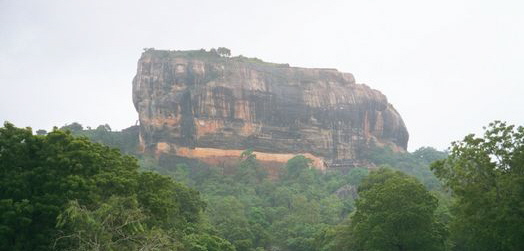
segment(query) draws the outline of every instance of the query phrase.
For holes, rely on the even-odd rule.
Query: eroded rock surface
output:
[[[314,165],[321,169],[331,166],[350,164],[360,159],[364,150],[373,145],[387,145],[399,151],[407,149],[408,133],[401,117],[382,93],[362,84],[356,84],[352,74],[339,72],[334,69],[316,69],[292,67],[282,64],[274,64],[244,57],[226,58],[204,51],[170,51],[146,50],[138,61],[138,70],[133,82],[133,100],[140,119],[140,144],[144,151],[160,154],[174,154],[180,156],[200,159],[208,163],[216,164],[231,158],[237,158],[243,150],[250,148],[256,153],[258,159],[267,162],[282,163],[297,154],[303,154],[314,160]]]

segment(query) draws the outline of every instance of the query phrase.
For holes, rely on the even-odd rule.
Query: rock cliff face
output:
[[[316,167],[322,169],[339,165],[349,165],[361,159],[363,151],[373,145],[387,145],[399,151],[407,149],[408,133],[401,117],[383,94],[362,84],[356,84],[352,74],[339,72],[334,69],[313,69],[292,67],[288,65],[267,63],[256,59],[242,57],[228,58],[204,51],[161,51],[152,49],[144,52],[138,63],[138,70],[133,82],[133,100],[140,119],[140,145],[144,151],[199,159],[207,163],[216,164],[238,157],[243,150],[252,149],[259,160],[269,163],[282,163],[300,153],[313,160]]]

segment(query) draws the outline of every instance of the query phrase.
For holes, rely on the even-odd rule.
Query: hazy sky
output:
[[[427,1],[374,0],[360,1],[247,1],[199,1],[195,0],[173,1],[108,1],[0,0],[0,121],[8,120],[16,125],[47,129],[76,121],[94,127],[107,122],[114,129],[121,129],[134,124],[138,117],[132,104],[131,81],[136,72],[136,63],[144,47],[163,49],[197,49],[224,46],[231,49],[232,53],[295,66],[336,68],[341,71],[353,73],[358,83],[365,83],[384,93],[402,116],[410,133],[409,150],[423,146],[432,146],[442,150],[452,142],[471,132],[481,132],[481,127],[494,120],[503,120],[524,126],[524,1],[471,1],[449,0]]]

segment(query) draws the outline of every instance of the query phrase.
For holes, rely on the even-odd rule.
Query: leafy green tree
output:
[[[472,134],[467,136],[461,141],[453,142],[448,159],[435,162],[432,167],[436,175],[451,189],[456,201],[450,212],[454,215],[451,229],[457,250],[490,250],[495,251],[524,249],[524,133],[524,127],[516,127],[496,120],[487,127],[483,137],[477,137]]]
[[[61,128],[61,130],[69,130],[75,136],[83,136],[87,137],[94,142],[103,144],[107,146],[120,149],[123,153],[130,154],[137,156],[139,127],[137,126],[132,126],[128,128],[124,129],[120,131],[112,131],[110,126],[108,124],[100,125],[95,129],[91,129],[90,127],[85,128],[80,124],[76,122]],[[36,132],[38,134],[40,130]]]
[[[84,129],[82,125],[81,124],[77,122],[74,122],[70,124],[67,124],[59,129],[65,131],[69,130],[73,133],[77,133],[80,132]]]
[[[182,185],[179,183],[173,182],[171,178],[153,173],[145,172],[139,174],[136,179],[137,183],[137,198],[140,204],[148,214],[150,216],[148,220],[149,225],[156,226],[166,229],[176,228],[180,229],[184,229],[198,223],[200,219],[200,213],[205,207],[205,203],[199,199],[199,192]]]
[[[293,179],[298,178],[303,171],[311,169],[311,166],[312,160],[311,160],[307,158],[302,155],[297,155],[291,159],[287,162],[284,168],[285,170],[284,179]]]
[[[211,201],[211,219],[221,235],[235,246],[237,250],[241,251],[245,250],[246,251],[252,246],[254,237],[252,232],[251,232],[249,223],[245,213],[245,205],[236,198],[232,196],[220,197],[216,198]]]
[[[48,248],[54,234],[56,234],[55,225],[56,217],[67,202],[72,199],[76,199],[82,203],[94,203],[99,200],[107,199],[112,194],[127,195],[131,193],[134,182],[130,175],[137,167],[136,161],[129,157],[123,156],[117,151],[98,144],[93,144],[86,139],[75,138],[69,133],[55,130],[44,136],[33,136],[30,128],[25,129],[17,128],[9,123],[5,123],[4,127],[0,129],[0,204],[3,208],[0,220],[0,249],[29,250],[39,250]]]
[[[378,147],[370,149],[365,155],[368,159],[375,164],[381,167],[398,170],[410,175],[414,176],[418,179],[430,190],[440,190],[441,186],[440,182],[430,169],[430,163],[436,160],[445,158],[448,154],[436,150],[430,147],[421,147],[412,153],[402,152],[395,152],[389,147]]]
[[[184,246],[183,250],[192,251],[236,251],[235,247],[228,241],[213,235],[207,234],[190,234],[185,236],[182,240]]]
[[[54,249],[93,250],[142,250],[163,249],[178,250],[179,246],[174,238],[170,236],[161,229],[155,227],[151,228],[145,223],[147,216],[140,208],[136,198],[130,197],[111,197],[108,201],[103,203],[95,209],[91,210],[75,201],[69,202],[66,208],[57,218],[57,226],[62,230],[62,234],[55,240]]]
[[[260,182],[267,177],[268,174],[265,168],[256,160],[256,156],[253,151],[248,149],[241,154],[240,158],[241,160],[239,164],[238,169],[236,173],[236,176],[239,181],[245,181],[252,184],[256,182]]]
[[[231,50],[227,48],[223,47],[218,47],[217,50],[217,52],[220,56],[227,57],[231,56]]]
[[[371,173],[368,177],[364,179],[359,189],[360,196],[356,203],[357,210],[351,218],[350,224],[339,238],[343,248],[349,250],[385,250],[392,251],[397,250],[401,251],[418,250],[445,250],[446,228],[436,221],[435,212],[438,205],[437,199],[426,190],[423,185],[414,178],[397,171],[393,171],[386,169],[380,169]]]
[[[183,184],[190,184],[191,180],[189,179],[190,171],[191,171],[189,166],[187,164],[183,163],[178,163],[180,164],[176,164],[174,170],[170,172],[170,175],[179,182],[180,182]]]
[[[84,244],[69,246],[59,241],[60,249],[107,247],[102,249],[132,249],[117,245],[170,245],[170,238],[180,239],[189,234],[205,234],[202,229],[201,215],[205,207],[197,192],[173,181],[171,178],[152,173],[139,173],[137,161],[132,157],[123,155],[117,150],[90,141],[84,137],[74,137],[70,131],[65,132],[56,129],[45,135],[33,135],[30,128],[23,129],[6,122],[0,130],[0,250],[50,250],[56,237],[66,241],[65,235],[70,237]],[[126,223],[119,229],[113,227],[122,223]],[[123,238],[129,241],[116,241]],[[169,233],[169,237],[162,233]]]
[[[249,207],[248,219],[250,226],[251,231],[253,234],[253,246],[256,247],[265,248],[269,247],[271,240],[271,233],[269,232],[269,228],[270,224],[268,216],[263,207]]]
[[[299,251],[301,250],[306,251],[313,250],[314,237],[319,230],[325,226],[321,222],[321,209],[318,201],[314,200],[309,200],[303,195],[294,195],[291,199],[291,207],[285,215],[276,221],[272,227],[272,232],[276,233],[275,236],[275,243],[287,250]]]
[[[349,183],[356,186],[360,185],[361,182],[369,173],[368,169],[366,168],[357,167],[350,170],[347,176],[348,176],[348,179],[347,179]]]
[[[438,160],[441,160],[446,158],[448,154],[445,152],[439,151],[434,148],[430,147],[421,147],[413,152],[411,155],[416,158],[421,160],[424,162],[429,164]]]
[[[341,217],[344,211],[344,201],[339,198],[335,195],[331,195],[324,198],[319,201],[320,207],[320,212],[321,222],[332,225],[339,223]]]

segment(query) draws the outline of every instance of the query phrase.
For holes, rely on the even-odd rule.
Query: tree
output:
[[[434,148],[430,147],[420,147],[420,148],[416,150],[412,153],[413,157],[420,159],[427,163],[431,163],[438,160],[444,159],[447,157],[447,153],[439,151]]]
[[[448,154],[436,150],[430,147],[422,147],[411,153],[394,152],[390,147],[374,147],[365,153],[365,156],[373,163],[380,166],[401,171],[417,178],[430,190],[436,190],[440,189],[440,182],[431,170],[430,167],[431,162],[440,159],[446,158]]]
[[[205,234],[190,234],[186,236],[185,235],[182,241],[184,245],[185,249],[182,250],[195,251],[235,251],[235,247],[228,241],[213,235]]]
[[[63,130],[70,130],[73,136],[83,136],[87,137],[94,142],[103,144],[110,147],[119,148],[123,153],[137,155],[139,126],[132,126],[121,131],[112,131],[111,127],[108,124],[100,125],[94,129],[89,128],[88,126],[85,130],[80,124],[76,123],[60,128]]]
[[[38,130],[36,132],[37,135],[46,135],[47,133],[47,131],[42,129]]]
[[[17,250],[36,250],[47,249],[56,232],[55,225],[57,216],[69,200],[76,199],[83,204],[92,204],[108,198],[113,194],[120,195],[128,195],[136,190],[134,176],[138,167],[135,160],[127,156],[123,156],[117,151],[98,144],[94,144],[83,138],[74,138],[70,132],[55,130],[45,135],[33,135],[30,128],[22,129],[6,122],[0,130],[0,204],[2,214],[0,216],[0,249],[8,248]]]
[[[369,170],[367,168],[363,168],[357,167],[359,168],[352,168],[348,173],[348,182],[351,184],[356,186],[360,185],[361,181],[369,174]]]
[[[181,238],[188,234],[199,234],[200,217],[206,205],[200,198],[198,192],[175,182],[171,178],[152,173],[139,173],[137,160],[132,157],[122,155],[119,151],[97,143],[93,143],[84,137],[74,137],[70,131],[65,132],[56,129],[45,135],[33,135],[30,128],[17,128],[6,122],[0,130],[0,250],[47,250],[52,249],[53,240],[57,237],[65,240],[64,236],[70,236],[77,241],[85,240],[91,244],[82,246],[91,249],[91,245],[113,247],[118,250],[127,250],[135,248],[122,248],[113,242],[120,239],[135,240],[127,244],[147,245],[168,245],[171,237]],[[59,242],[59,249],[74,249],[75,247]],[[126,232],[114,227],[122,222]],[[162,233],[170,233],[169,239]],[[123,244],[127,242],[117,241]]]
[[[426,190],[423,185],[414,178],[397,171],[393,171],[386,169],[380,169],[371,173],[365,178],[359,188],[360,197],[356,202],[356,211],[351,218],[347,229],[338,237],[342,247],[351,250],[396,250],[400,251],[421,250],[444,250],[444,244],[446,233],[444,226],[436,221],[435,212],[438,205],[437,199]]]
[[[211,219],[221,235],[235,246],[238,251],[247,251],[252,245],[252,241],[254,238],[253,233],[251,232],[248,220],[245,214],[245,205],[235,197],[231,196],[225,197],[215,197],[210,202],[211,206],[210,211]]]
[[[310,170],[311,166],[312,160],[307,158],[302,155],[298,155],[288,160],[284,168],[286,172],[284,176],[285,179],[295,179],[299,177],[304,170]]]
[[[516,127],[496,120],[486,128],[483,137],[477,137],[473,134],[468,135],[461,141],[453,142],[448,159],[435,162],[431,168],[447,187],[451,189],[456,201],[451,211],[454,216],[451,226],[453,240],[458,250],[524,250],[524,127]]]
[[[61,249],[88,250],[149,250],[162,249],[177,250],[176,240],[161,229],[148,227],[146,223],[147,216],[139,206],[138,201],[132,196],[130,197],[111,197],[108,201],[101,204],[98,208],[91,210],[79,204],[77,200],[69,202],[66,208],[57,218],[57,226],[64,230],[55,241],[54,248]]]
[[[248,149],[241,153],[240,160],[236,174],[236,178],[241,181],[253,184],[257,182],[260,182],[267,177],[268,173],[266,169],[258,162],[255,155],[252,150]]]
[[[66,125],[60,128],[60,130],[66,131],[68,130],[72,132],[73,133],[77,133],[82,131],[83,130],[83,126],[79,123],[77,122],[73,122],[73,123]]]
[[[223,47],[218,47],[217,49],[217,53],[221,56],[225,57],[229,57],[231,54],[231,50],[227,48]]]

